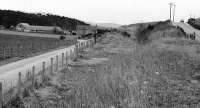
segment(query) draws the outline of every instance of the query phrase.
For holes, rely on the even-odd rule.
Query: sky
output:
[[[193,17],[200,17],[200,7],[199,5],[200,1],[198,0],[0,0],[0,9],[16,10],[20,11],[29,12],[35,12],[50,13],[54,14],[78,19],[83,21],[97,23],[112,23],[123,24],[123,25],[136,23],[141,22],[157,21],[170,19],[169,18],[169,2],[172,2],[176,4],[176,8],[175,21],[179,21],[182,19],[187,20],[190,16]]]

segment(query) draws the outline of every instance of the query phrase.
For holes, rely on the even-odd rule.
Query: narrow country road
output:
[[[195,32],[196,35],[196,39],[199,40],[200,40],[200,30],[198,30],[192,27],[192,26],[187,23],[180,22],[176,22],[172,24],[175,26],[181,27],[187,34],[194,34]]]
[[[69,56],[71,50],[71,53],[75,53],[72,51],[74,51],[75,45],[73,45],[66,48],[59,49],[54,51],[43,54],[33,57],[28,58],[11,63],[4,65],[0,67],[0,81],[3,82],[4,89],[8,89],[17,83],[18,77],[19,72],[21,72],[22,76],[25,76],[27,72],[28,71],[32,71],[32,67],[35,66],[35,74],[37,74],[40,70],[41,72],[42,66],[42,62],[46,62],[46,67],[50,66],[51,64],[51,58],[53,58],[55,64],[56,56],[58,56],[58,62],[60,63],[62,60],[62,53],[64,53],[64,56],[65,58],[67,54]],[[79,43],[83,43],[87,41],[88,40],[78,40]]]

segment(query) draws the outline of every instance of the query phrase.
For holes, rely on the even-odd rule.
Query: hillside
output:
[[[31,25],[49,26],[59,26],[64,29],[76,29],[76,25],[89,25],[84,22],[76,19],[70,18],[63,16],[56,15],[50,14],[46,14],[36,13],[38,14],[32,13],[27,13],[18,11],[6,10],[0,10],[0,25],[2,25],[8,28],[11,26],[15,26],[19,23],[25,22],[23,23],[29,23]]]
[[[153,22],[139,23],[127,25],[124,25],[119,28],[120,30],[125,31],[132,35],[132,39],[133,37],[134,39],[137,32],[138,29],[139,31],[139,28],[142,29],[146,28],[150,25],[155,25],[159,23],[159,22],[163,22],[161,21],[157,22]]]
[[[108,28],[118,28],[122,25],[119,24],[111,23],[94,23],[91,25],[95,25]]]

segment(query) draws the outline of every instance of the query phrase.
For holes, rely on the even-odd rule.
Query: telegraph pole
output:
[[[94,40],[96,45],[97,37],[97,25],[96,23],[95,29]]]
[[[172,7],[173,3],[169,3],[170,7],[170,22],[171,20],[171,12],[172,14],[171,10],[172,12]]]
[[[176,5],[174,3],[173,7],[174,6],[173,18],[173,23],[175,20],[175,9]]]

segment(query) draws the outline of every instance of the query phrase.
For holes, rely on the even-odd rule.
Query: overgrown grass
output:
[[[56,76],[55,75],[56,80],[52,80],[48,86],[35,91],[41,91],[45,90],[49,94],[46,96],[36,95],[27,99],[34,99],[30,102],[32,107],[33,108],[39,108],[43,107],[54,108],[196,108],[200,107],[200,88],[198,82],[193,84],[194,80],[192,76],[195,73],[199,73],[200,59],[190,56],[188,52],[183,49],[186,47],[178,44],[182,40],[170,41],[171,43],[160,41],[146,45],[134,44],[131,40],[124,38],[117,34],[107,36],[91,50],[81,53],[84,58],[108,58],[109,61],[99,64],[75,66],[70,69],[65,69]],[[188,43],[187,46],[192,45]]]

